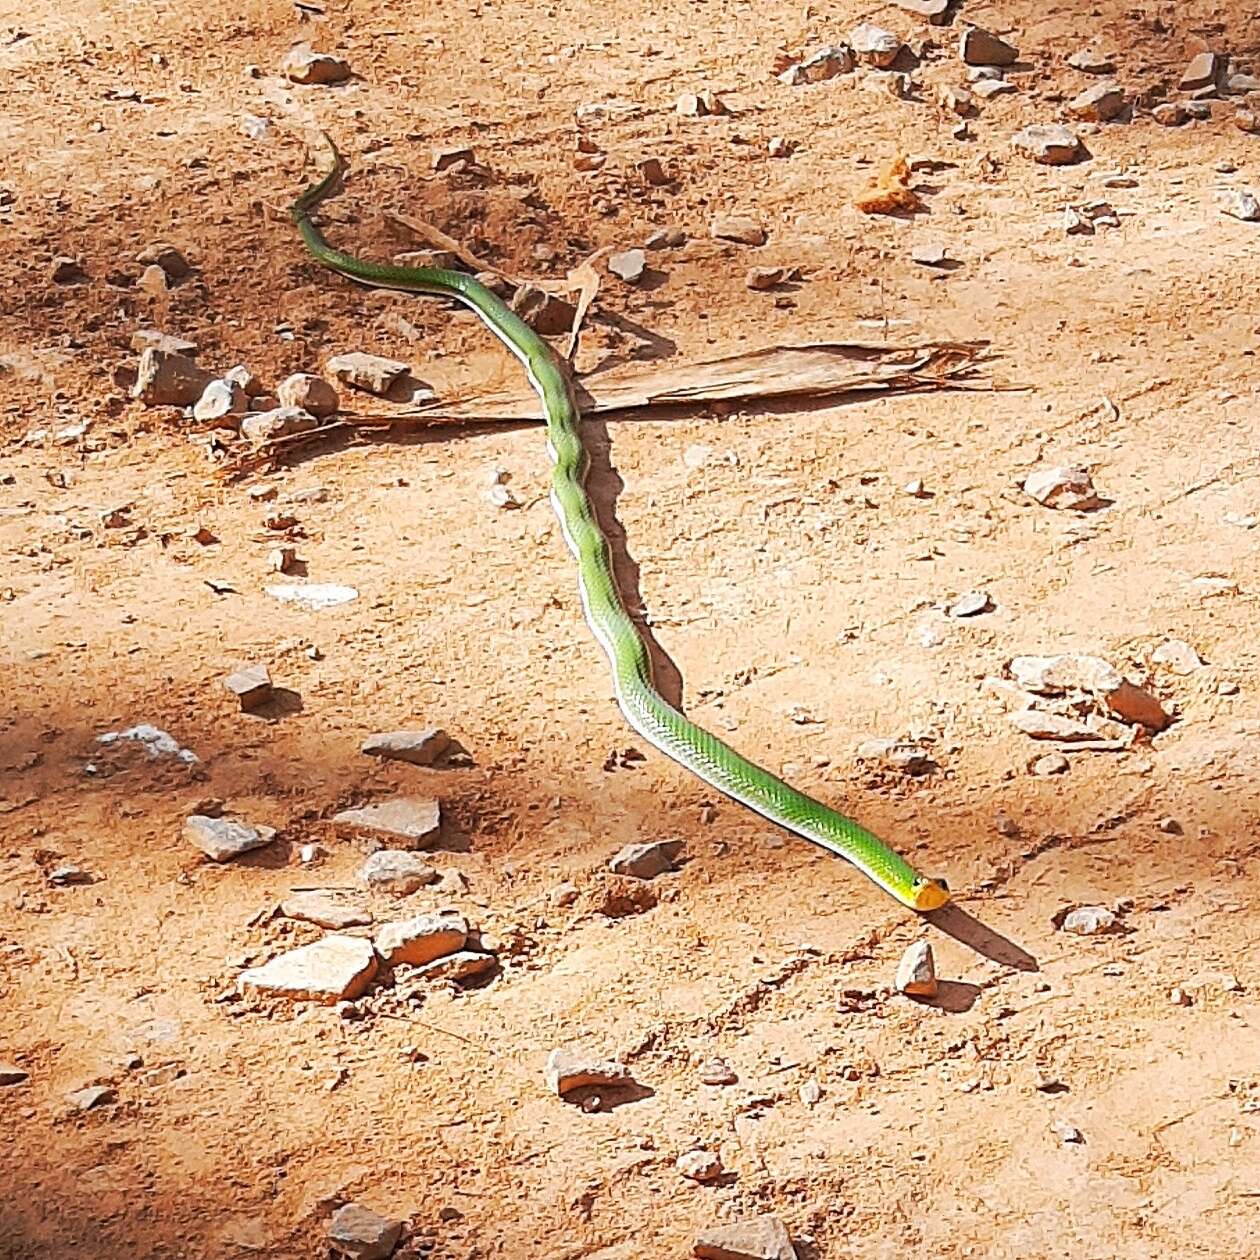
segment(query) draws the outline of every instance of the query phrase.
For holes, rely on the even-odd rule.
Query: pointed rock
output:
[[[769,1214],[732,1224],[712,1228],[697,1235],[693,1245],[693,1255],[700,1260],[799,1260],[786,1227],[777,1216]]]
[[[390,965],[405,964],[421,966],[462,949],[468,937],[468,922],[459,914],[426,914],[384,925],[377,933],[374,944],[379,955]]]

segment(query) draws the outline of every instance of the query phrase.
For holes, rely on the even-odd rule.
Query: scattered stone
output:
[[[1118,930],[1119,922],[1115,913],[1102,905],[1086,905],[1071,909],[1056,918],[1059,929],[1068,933],[1085,936],[1107,934]]]
[[[1225,90],[1231,94],[1243,95],[1260,92],[1260,77],[1253,74],[1238,72],[1230,75],[1225,84]]]
[[[277,834],[272,827],[254,827],[232,820],[193,814],[184,821],[182,836],[215,862],[224,862],[270,844]]]
[[[277,396],[281,406],[299,409],[319,418],[324,418],[335,413],[339,405],[339,398],[335,387],[322,377],[306,373],[295,373],[281,382],[277,390]]]
[[[823,1093],[822,1088],[816,1078],[812,1078],[800,1086],[798,1090],[798,1097],[804,1106],[811,1109],[821,1100]]]
[[[143,266],[157,265],[172,282],[177,282],[191,274],[192,269],[186,258],[177,247],[167,242],[156,242],[147,246],[137,255],[136,262]]]
[[[700,117],[725,115],[728,111],[724,103],[711,90],[700,93],[684,93],[677,99],[676,112],[682,117]]]
[[[285,918],[308,922],[335,931],[357,926],[366,926],[372,924],[372,915],[366,911],[319,891],[306,891],[292,894],[281,902],[280,911]]]
[[[329,1243],[334,1251],[358,1260],[384,1260],[392,1254],[400,1238],[403,1222],[380,1216],[359,1204],[351,1202],[342,1206],[334,1212],[329,1223],[328,1233]]]
[[[493,953],[469,950],[460,950],[418,967],[413,974],[423,979],[461,982],[487,974],[498,966],[498,961]]]
[[[400,896],[412,893],[424,885],[432,883],[437,879],[437,872],[412,851],[383,849],[370,855],[360,870],[360,878],[369,887],[381,889]]]
[[[1260,133],[1260,111],[1249,109],[1239,109],[1234,116],[1234,125],[1240,130],[1246,133],[1253,134]]]
[[[200,398],[212,377],[186,355],[150,346],[142,352],[137,372],[137,379],[131,391],[132,396],[148,406],[191,406]]]
[[[475,153],[471,147],[461,145],[436,149],[432,155],[432,168],[435,173],[441,173],[459,165],[471,166],[475,164]]]
[[[271,550],[268,554],[268,571],[284,574],[292,573],[299,565],[296,549],[292,546],[285,545]]]
[[[783,136],[774,136],[767,142],[767,153],[770,158],[786,158],[790,156],[794,149],[793,143]]]
[[[1068,128],[1060,124],[1037,124],[1023,129],[1012,138],[1014,148],[1039,164],[1052,165],[1062,165],[1074,163],[1081,158],[1083,151],[1079,138]]]
[[[967,27],[960,37],[959,56],[966,64],[974,66],[1010,66],[1016,62],[1019,54],[1017,48],[989,32],[979,27]]]
[[[1007,837],[1017,837],[1020,833],[1020,829],[1016,821],[1004,812],[1000,811],[995,815],[994,824],[995,830],[1000,834]]]
[[[1224,213],[1240,220],[1249,222],[1260,221],[1260,200],[1249,190],[1235,189],[1226,194],[1222,199],[1221,208]]]
[[[421,915],[405,920],[386,924],[377,932],[374,943],[378,954],[391,966],[403,963],[415,966],[421,966],[463,949],[468,937],[468,923],[461,915],[451,913]]]
[[[375,395],[384,395],[397,380],[408,372],[409,364],[380,356],[362,352],[353,352],[335,356],[326,361],[326,369],[342,382]]]
[[[415,731],[397,731],[376,733],[368,737],[360,747],[363,754],[387,760],[401,761],[418,766],[432,766],[450,747],[450,739],[446,732],[439,728],[427,728]]]
[[[714,217],[710,226],[710,235],[715,239],[723,239],[750,246],[759,246],[765,244],[767,237],[764,227],[756,220],[748,216],[729,214],[719,214]]]
[[[1215,85],[1224,67],[1222,59],[1217,53],[1210,51],[1203,51],[1194,56],[1183,73],[1178,85],[1181,90],[1188,91]]]
[[[794,84],[822,82],[852,72],[855,65],[853,51],[844,46],[824,46],[781,74],[780,80]]]
[[[942,267],[951,261],[945,247],[938,243],[925,242],[912,247],[911,254],[912,261],[919,265],[931,267]]]
[[[169,289],[169,279],[165,271],[159,265],[153,264],[144,268],[136,282],[136,287],[141,291],[153,297],[164,295]]]
[[[682,1176],[702,1184],[714,1182],[722,1177],[724,1170],[719,1156],[705,1150],[691,1150],[680,1156],[676,1161],[675,1167]]]
[[[1227,697],[1239,694],[1240,689],[1239,684],[1231,680],[1223,680],[1217,684],[1216,692],[1219,695]]]
[[[97,1107],[117,1101],[116,1091],[111,1087],[100,1085],[93,1085],[73,1091],[67,1095],[68,1102],[77,1110],[81,1112],[87,1112]]]
[[[199,759],[193,751],[180,745],[169,733],[148,723],[143,723],[120,731],[107,732],[97,737],[97,742],[102,745],[111,746],[123,741],[141,746],[151,759],[172,757],[188,765],[196,765]]]
[[[951,0],[892,0],[898,7],[925,18],[934,25],[944,24],[948,16],[948,10]]]
[[[1053,466],[1035,470],[1026,477],[1023,486],[1024,491],[1040,504],[1049,508],[1079,511],[1089,511],[1102,505],[1087,469],[1077,466]]]
[[[1086,234],[1090,235],[1094,234],[1095,230],[1092,220],[1082,214],[1075,206],[1070,205],[1065,208],[1064,215],[1064,231],[1069,235]]]
[[[437,838],[441,824],[440,804],[436,799],[400,797],[338,812],[331,821],[340,828],[358,832],[371,832],[407,842],[406,848],[410,850],[425,848]]]
[[[971,617],[990,611],[993,605],[989,594],[984,591],[971,591],[963,594],[947,608],[947,614],[951,617],[959,619]]]
[[[698,1073],[699,1079],[703,1085],[718,1087],[736,1084],[738,1080],[737,1075],[727,1062],[719,1057],[713,1057],[703,1063],[700,1067]]]
[[[670,227],[657,230],[650,234],[645,243],[645,248],[649,250],[658,250],[680,247],[686,243],[687,239],[686,233],[681,229],[674,227]]]
[[[1169,999],[1174,1005],[1188,1007],[1193,1005],[1193,1000],[1192,996],[1179,986],[1175,986],[1170,990]]]
[[[1168,127],[1177,127],[1183,125],[1187,120],[1188,116],[1183,105],[1177,102],[1164,102],[1155,106],[1152,110],[1152,117],[1158,124]]]
[[[338,584],[311,584],[271,585],[264,588],[267,594],[281,602],[294,603],[312,611],[321,611],[353,601],[359,596],[356,588]]]
[[[1016,711],[1008,715],[1013,727],[1034,739],[1051,739],[1064,742],[1091,741],[1100,739],[1098,732],[1081,722],[1058,714],[1028,709]]]
[[[1157,825],[1159,830],[1165,834],[1178,835],[1184,834],[1182,826],[1178,820],[1172,817],[1165,817],[1160,819]]]
[[[755,291],[766,291],[774,288],[783,283],[787,274],[784,268],[780,267],[755,266],[749,269],[745,278],[746,287]]]
[[[1030,768],[1032,773],[1039,777],[1048,777],[1069,772],[1070,764],[1064,755],[1058,752],[1044,755],[1034,760]]]
[[[50,277],[53,283],[64,285],[72,285],[86,282],[89,278],[81,263],[77,259],[66,256],[57,256],[52,261],[50,271]]]
[[[313,430],[319,426],[319,422],[314,416],[300,408],[280,406],[266,411],[251,413],[242,420],[240,426],[241,433],[252,442],[259,445]]]
[[[1084,1137],[1080,1130],[1071,1124],[1061,1121],[1056,1121],[1051,1126],[1051,1131],[1065,1144],[1084,1144]]]
[[[636,248],[612,254],[608,259],[607,265],[609,271],[628,284],[636,284],[642,279],[645,268],[645,255],[642,249]]]
[[[549,1053],[544,1072],[545,1081],[551,1091],[561,1097],[575,1089],[591,1087],[623,1087],[633,1082],[629,1069],[617,1062],[597,1059],[580,1051],[560,1046]]]
[[[259,664],[247,667],[235,672],[224,679],[224,687],[238,697],[242,711],[251,712],[266,705],[273,697],[273,687],[268,668],[264,665]]]
[[[222,419],[230,415],[243,413],[247,410],[248,401],[243,389],[237,384],[224,379],[217,379],[208,383],[193,408],[193,418],[200,422],[210,422]]]
[[[1103,698],[1110,712],[1127,723],[1140,725],[1154,732],[1162,731],[1167,727],[1171,719],[1158,700],[1148,692],[1123,679],[1119,686],[1105,694]]]
[[[976,112],[973,96],[971,92],[963,88],[950,85],[946,85],[938,91],[938,101],[944,109],[961,117],[969,117]]]
[[[376,973],[378,964],[371,942],[362,938],[333,933],[311,944],[283,954],[260,967],[245,969],[237,979],[240,990],[287,997],[293,1000],[311,1000],[331,1005],[339,1001],[351,1001],[364,994]]]
[[[562,298],[532,285],[525,284],[518,288],[510,304],[512,310],[543,336],[563,335],[571,329],[576,315],[574,306]]]
[[[94,882],[91,873],[78,866],[67,863],[58,866],[49,871],[46,877],[49,884],[60,887],[89,884]]]
[[[896,970],[895,986],[898,991],[909,996],[935,997],[938,991],[938,985],[935,969],[933,950],[929,942],[922,941],[913,943],[904,953]]]
[[[609,860],[608,867],[614,873],[646,880],[674,869],[674,862],[684,849],[684,841],[675,839],[631,844],[624,847]]]
[[[286,77],[296,83],[308,85],[328,85],[343,82],[351,76],[351,70],[348,63],[330,54],[313,52],[306,44],[299,44],[290,50],[283,59],[281,68]]]
[[[609,918],[616,919],[630,917],[650,910],[658,904],[658,895],[648,882],[632,878],[606,875],[592,892],[591,899],[595,910]]]
[[[29,1073],[15,1064],[0,1061],[0,1088],[19,1084],[29,1079]]]
[[[856,757],[860,761],[881,763],[887,769],[916,776],[930,773],[936,769],[936,764],[919,745],[909,741],[885,738],[865,740],[856,749]]]
[[[1068,103],[1067,110],[1075,117],[1087,121],[1104,122],[1113,120],[1123,112],[1127,105],[1127,99],[1123,88],[1113,81],[1105,81],[1092,86],[1079,94]]]
[[[1015,92],[1017,88],[1015,84],[1000,78],[984,78],[973,82],[972,89],[976,94],[987,100],[997,96]]]
[[[870,23],[863,22],[852,29],[849,36],[849,43],[859,61],[881,68],[889,68],[896,62],[903,46],[902,41],[892,32]]]
[[[199,351],[196,343],[185,339],[172,336],[153,329],[142,329],[133,333],[130,340],[131,349],[141,354],[148,349],[156,349],[169,353],[193,358]]]
[[[697,1235],[693,1244],[693,1255],[699,1260],[797,1260],[797,1254],[785,1225],[776,1215],[765,1215],[708,1229]]]
[[[1072,67],[1085,73],[1098,74],[1109,74],[1114,72],[1115,66],[1113,59],[1093,48],[1084,48],[1070,55],[1067,59],[1067,63]]]
[[[1151,656],[1152,662],[1166,666],[1173,672],[1180,675],[1188,675],[1203,667],[1204,663],[1192,645],[1181,639],[1168,639],[1155,648]]]

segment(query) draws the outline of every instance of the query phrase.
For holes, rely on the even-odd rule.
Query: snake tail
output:
[[[580,417],[568,371],[542,337],[474,277],[454,270],[381,264],[350,255],[330,245],[312,221],[312,212],[329,195],[344,165],[330,137],[324,136],[332,157],[331,170],[296,199],[290,211],[308,252],[323,265],[352,280],[368,286],[434,294],[456,299],[471,309],[522,364],[543,406],[549,452],[553,463],[550,498],[567,544],[576,561],[580,594],[586,621],[609,661],[618,705],[631,727],[652,746],[708,784],[774,822],[850,862],[899,902],[921,913],[937,909],[950,899],[944,881],[926,878],[868,830],[742,756],[668,703],[654,685],[647,643],[627,611],[615,580],[610,550],[585,489],[587,457],[580,435]]]

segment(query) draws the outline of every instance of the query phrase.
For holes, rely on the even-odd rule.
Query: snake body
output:
[[[457,299],[471,309],[522,363],[543,405],[549,452],[553,462],[551,497],[564,537],[577,563],[579,587],[586,620],[610,662],[617,701],[628,723],[649,743],[708,784],[783,827],[848,860],[900,902],[918,911],[936,910],[950,899],[943,882],[926,878],[865,828],[753,763],[671,706],[654,687],[647,643],[627,611],[616,584],[610,550],[585,489],[587,458],[579,430],[580,415],[567,372],[547,343],[488,288],[468,274],[446,269],[378,264],[331,247],[310,217],[315,208],[329,195],[344,165],[334,143],[325,135],[333,160],[329,173],[298,196],[290,211],[308,252],[321,263],[344,276],[369,286],[435,294]]]

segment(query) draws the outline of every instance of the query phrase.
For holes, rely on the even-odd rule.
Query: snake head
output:
[[[916,877],[911,891],[914,909],[922,913],[929,912],[940,908],[949,902],[950,894],[946,882],[942,879],[930,879],[923,877]]]

